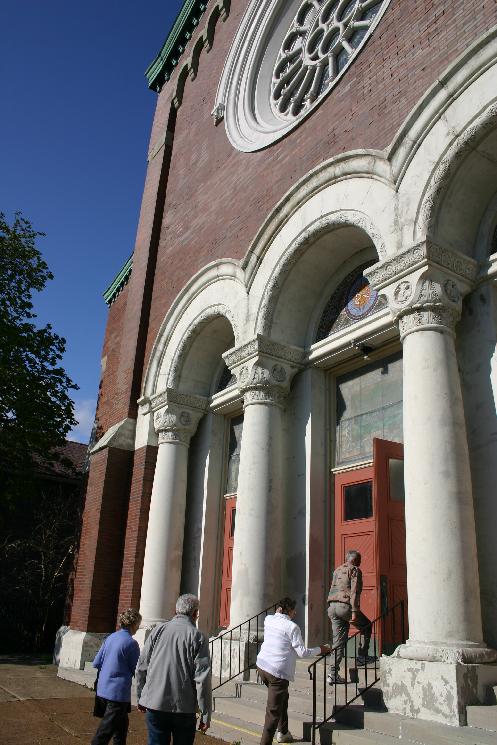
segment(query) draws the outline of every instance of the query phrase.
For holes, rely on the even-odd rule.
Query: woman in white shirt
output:
[[[326,654],[330,652],[328,645],[307,649],[304,644],[299,626],[293,620],[296,615],[296,600],[286,597],[277,603],[276,614],[266,616],[264,627],[264,640],[256,661],[259,676],[268,689],[268,694],[265,721],[260,745],[271,745],[275,732],[279,743],[293,742],[293,738],[288,729],[288,716],[289,682],[294,680],[296,661],[297,656],[302,658],[320,654]]]

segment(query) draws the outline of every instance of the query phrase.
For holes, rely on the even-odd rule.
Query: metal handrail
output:
[[[308,671],[312,684],[313,710],[311,729],[312,735],[312,745],[315,745],[316,733],[319,728],[349,706],[380,680],[378,672],[378,657],[383,651],[387,634],[387,626],[386,621],[390,616],[392,621],[390,632],[393,644],[405,643],[405,601],[401,600],[381,615],[371,621],[374,664],[373,667],[364,666],[365,676],[364,686],[359,687],[359,677],[357,673],[358,666],[357,661],[358,640],[362,632],[358,631],[349,637],[343,648],[343,657],[345,670],[344,683],[333,683],[332,702],[328,702],[329,683],[327,685],[327,660],[331,659],[328,670],[338,672],[337,657],[340,647],[333,647],[330,653],[321,656],[308,666]],[[322,680],[323,692],[323,707],[322,718],[317,716],[317,696],[318,678]],[[337,700],[338,689],[344,688],[345,698],[345,703],[338,705]],[[400,613],[400,629],[396,626],[396,608]],[[352,643],[354,648],[353,656],[349,654],[348,648]],[[322,678],[316,668],[322,663]],[[397,630],[400,631],[400,640],[396,640]],[[331,704],[331,713],[328,714],[328,709]]]
[[[259,633],[261,618],[263,631],[264,625],[263,619],[271,612],[276,610],[278,604],[273,604],[252,617],[234,627],[228,629],[209,642],[210,648],[211,668],[214,657],[214,645],[219,644],[219,677],[219,682],[211,687],[213,691],[219,688],[232,680],[254,668],[256,664],[256,658],[262,644]],[[229,665],[227,669],[228,676],[223,678],[223,663],[227,653],[229,657]],[[228,650],[223,649],[226,645],[222,643],[227,639],[228,643]],[[247,641],[247,647],[242,651],[242,647]],[[213,685],[215,679],[213,674]]]

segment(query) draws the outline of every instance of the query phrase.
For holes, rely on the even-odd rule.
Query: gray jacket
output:
[[[202,723],[209,724],[212,709],[210,656],[207,639],[196,627],[189,617],[184,615],[177,615],[170,620],[154,628],[149,636],[141,653],[136,670],[137,695],[140,706],[154,710],[181,713],[195,713],[198,705]]]

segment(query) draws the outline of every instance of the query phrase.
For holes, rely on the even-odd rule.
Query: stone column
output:
[[[224,355],[226,363],[235,374],[244,398],[244,421],[238,485],[237,512],[232,574],[231,626],[236,626],[275,602],[282,590],[283,549],[283,524],[284,518],[282,484],[282,408],[294,373],[299,369],[303,354],[303,350],[275,343],[258,335],[253,341]]]
[[[159,394],[151,399],[159,445],[150,506],[141,592],[140,611],[143,617],[142,627],[146,627],[171,617],[175,610],[175,603],[180,591],[186,498],[188,451],[190,440],[207,406],[207,401],[202,398],[178,393],[169,389],[164,393]]]
[[[425,684],[432,685],[432,698],[437,699],[435,680],[443,679],[443,673],[428,664],[441,662],[443,666],[494,661],[497,654],[483,642],[473,499],[467,438],[460,380],[455,349],[455,326],[460,316],[462,296],[471,289],[476,272],[476,261],[426,242],[415,246],[371,268],[366,274],[372,285],[387,296],[392,314],[398,325],[403,346],[406,546],[409,617],[409,640],[397,650],[400,665],[383,664],[386,698],[392,710],[411,715],[416,707],[420,717],[463,724],[464,714],[463,695],[456,669],[452,699],[444,694],[442,704],[434,699],[432,708]],[[392,669],[404,680],[401,706]],[[413,696],[409,699],[407,680],[411,683]]]

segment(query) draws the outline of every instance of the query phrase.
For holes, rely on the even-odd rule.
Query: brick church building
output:
[[[148,167],[134,252],[105,294],[109,309],[97,414],[98,438],[92,450],[70,628],[62,640],[60,667],[82,669],[125,607],[141,607],[144,630],[171,615],[179,592],[194,592],[201,600],[200,627],[211,637],[270,606],[283,593],[298,597],[298,620],[310,645],[330,638],[325,599],[332,571],[351,547],[363,552],[363,610],[374,618],[401,599],[408,600],[408,638],[392,657],[382,660],[385,700],[391,710],[461,724],[468,697],[467,673],[475,685],[497,659],[497,493],[497,5],[492,0],[187,0],[146,78],[158,101],[148,151]],[[445,674],[450,695],[435,714],[422,700],[425,687]],[[394,684],[400,679],[405,687],[400,698]]]

